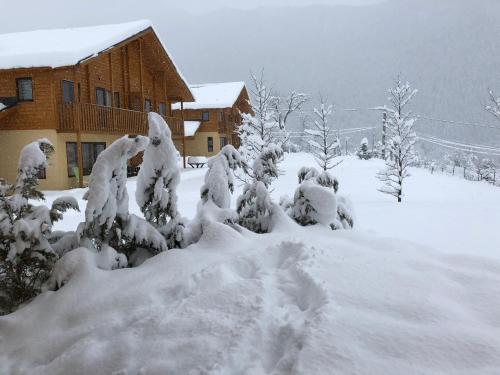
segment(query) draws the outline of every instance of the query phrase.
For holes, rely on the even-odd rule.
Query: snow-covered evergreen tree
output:
[[[40,139],[25,146],[21,152],[18,167],[18,175],[14,185],[0,190],[0,314],[10,312],[39,293],[43,283],[49,276],[53,266],[59,255],[52,246],[59,241],[59,237],[53,237],[52,227],[55,222],[61,219],[64,212],[69,209],[78,209],[78,205],[75,199],[70,197],[57,198],[50,209],[44,205],[33,205],[29,200],[44,200],[44,194],[37,189],[38,183],[38,174],[44,169],[48,167],[48,158],[55,149],[48,139]]]
[[[356,154],[358,157],[359,158],[363,160],[367,160],[371,159],[372,155],[372,154],[369,150],[368,138],[363,138],[360,143],[360,146]]]
[[[136,200],[146,220],[154,226],[166,237],[169,248],[181,246],[184,224],[177,210],[177,187],[180,181],[180,169],[177,159],[177,151],[173,143],[170,130],[164,119],[156,113],[150,112],[148,116],[150,141],[144,153],[143,160],[137,179]]]
[[[208,170],[205,176],[205,182],[201,189],[201,198],[203,203],[211,201],[218,207],[222,209],[228,209],[230,206],[230,202],[231,194],[234,190],[234,178],[233,171],[239,167],[245,167],[245,163],[240,154],[232,145],[225,145],[217,155],[208,160]]]
[[[390,108],[385,107],[384,110],[388,113],[386,130],[387,140],[386,150],[389,152],[390,156],[386,161],[386,169],[378,173],[378,178],[385,184],[378,190],[384,193],[391,195],[397,198],[398,202],[402,201],[404,180],[410,176],[408,168],[412,165],[415,159],[414,145],[416,140],[416,135],[414,131],[415,118],[405,109],[418,91],[412,89],[409,83],[403,83],[399,77],[395,80],[395,86],[388,91],[390,95],[388,99],[391,104]]]
[[[342,163],[334,161],[338,155],[338,150],[340,147],[340,142],[329,125],[329,121],[333,113],[333,105],[326,105],[321,98],[321,102],[319,108],[314,108],[315,118],[311,126],[305,129],[305,133],[311,136],[311,138],[308,142],[312,152],[318,164],[323,171],[329,170]]]
[[[106,149],[100,153],[92,169],[88,190],[84,197],[88,200],[85,215],[85,223],[80,224],[79,233],[81,239],[80,244],[88,248],[100,250],[103,244],[110,246],[120,252],[129,255],[136,250],[137,245],[144,247],[153,253],[164,251],[167,247],[163,236],[148,222],[139,218],[130,219],[128,207],[129,199],[126,185],[127,171],[127,160],[144,150],[148,144],[148,137],[138,136],[133,138],[125,136],[115,141]]]
[[[237,204],[237,209],[240,225],[252,231],[259,233],[265,233],[269,232],[271,222],[270,218],[274,207],[268,190],[273,180],[277,178],[279,173],[278,168],[278,163],[283,156],[283,151],[279,146],[273,145],[266,147],[254,162],[253,167],[253,181],[244,186],[243,194],[239,198]]]

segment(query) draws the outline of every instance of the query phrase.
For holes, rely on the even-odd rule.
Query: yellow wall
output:
[[[209,157],[217,154],[220,150],[220,137],[218,132],[203,132],[197,131],[194,137],[190,138],[186,138],[186,155],[191,156],[205,156]],[[207,137],[213,137],[214,143],[213,152],[209,153],[207,144],[208,146]]]
[[[0,132],[0,149],[2,153],[0,160],[0,177],[11,183],[15,181],[17,173],[17,167],[20,152],[25,145],[40,138],[47,138],[52,142],[55,148],[55,153],[51,156],[46,173],[47,178],[39,181],[41,190],[62,190],[77,187],[78,183],[77,179],[68,177],[67,172],[66,142],[76,142],[76,134],[66,133],[58,133],[54,130],[20,130],[14,131],[6,130]],[[107,147],[115,140],[119,138],[119,135],[100,134],[82,134],[82,142],[105,142]],[[84,179],[85,183],[89,177],[85,177]]]

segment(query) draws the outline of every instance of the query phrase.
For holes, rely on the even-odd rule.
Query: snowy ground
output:
[[[357,230],[335,232],[319,227],[302,228],[283,217],[275,231],[269,235],[238,234],[226,227],[214,223],[195,246],[161,254],[137,268],[108,272],[83,266],[62,290],[42,294],[32,303],[11,315],[0,319],[0,374],[29,374],[295,374],[500,374],[500,230],[500,189],[486,185],[416,169],[408,183],[406,201],[401,205],[376,191],[375,173],[381,166],[380,162],[348,159],[334,172],[340,179],[342,192],[350,196],[357,211]],[[205,170],[186,170],[179,191],[181,212],[188,217],[193,217]],[[286,173],[276,184],[273,195],[292,194],[297,185],[295,175],[300,166],[313,163],[307,154],[289,155],[282,166]],[[65,223],[69,230],[82,217],[75,214]],[[48,193],[49,200],[62,193]],[[131,180],[128,187],[133,190],[135,182]],[[138,210],[131,201],[132,212]],[[74,191],[80,198],[83,191]]]
[[[354,204],[357,221],[357,229],[382,236],[412,241],[449,253],[462,253],[500,258],[500,204],[500,189],[485,183],[467,181],[461,178],[439,173],[432,174],[426,169],[412,169],[412,176],[408,181],[406,196],[403,203],[399,204],[391,197],[376,191],[380,184],[375,176],[376,172],[384,167],[380,160],[361,161],[356,158],[347,158],[333,173],[340,179],[340,192],[350,197]],[[194,216],[199,198],[199,190],[202,184],[206,169],[189,169],[184,170],[179,190],[179,204],[181,213],[190,219]],[[297,184],[296,172],[303,165],[315,166],[314,159],[308,154],[289,154],[281,166],[285,173],[273,186],[274,190],[272,194],[276,201],[284,194],[292,196]],[[83,221],[83,214],[85,203],[81,198],[85,190],[76,189],[69,192],[47,192],[48,203],[62,194],[76,195],[82,208],[81,214],[70,212],[66,214],[64,223],[57,223],[55,229],[72,230],[78,222]],[[131,178],[128,184],[131,212],[141,215],[134,199],[135,189],[135,178]],[[241,190],[237,188],[233,197],[233,206]]]

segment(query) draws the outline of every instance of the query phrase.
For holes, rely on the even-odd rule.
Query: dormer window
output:
[[[17,78],[16,80],[17,92],[17,99],[19,102],[28,101],[33,101],[33,93],[32,78],[30,77],[24,77],[22,78]]]

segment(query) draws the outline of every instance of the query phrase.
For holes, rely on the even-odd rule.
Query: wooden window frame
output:
[[[16,96],[17,102],[33,102],[34,100],[34,95],[33,78],[31,77],[17,77],[16,80]],[[31,99],[21,99],[19,95],[20,94],[19,89],[19,82],[23,80],[29,80],[31,83]]]

